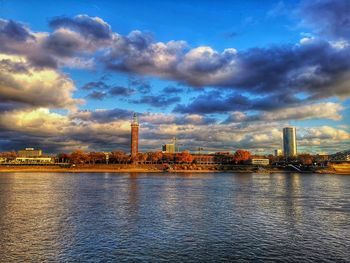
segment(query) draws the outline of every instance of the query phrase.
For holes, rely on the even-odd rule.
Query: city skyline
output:
[[[350,3],[344,0],[320,0],[316,1],[239,1],[224,1],[219,4],[207,1],[189,3],[185,1],[154,1],[146,5],[139,1],[126,4],[102,1],[97,4],[62,1],[53,8],[41,1],[31,4],[18,1],[2,1],[0,7],[0,151],[33,147],[42,149],[46,152],[63,152],[80,148],[87,151],[109,151],[118,149],[130,151],[130,118],[136,111],[140,120],[139,143],[140,151],[155,151],[175,137],[183,144],[194,148],[202,147],[208,151],[246,149],[256,153],[273,153],[274,149],[282,149],[282,128],[292,126],[297,128],[298,152],[331,153],[350,149],[350,63],[350,28],[342,26],[350,11]]]

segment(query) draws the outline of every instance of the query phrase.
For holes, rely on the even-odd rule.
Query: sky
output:
[[[0,151],[18,150],[27,147],[41,148],[47,153],[69,152],[79,148],[85,151],[130,151],[130,121],[134,112],[138,113],[140,124],[140,151],[159,151],[163,143],[171,143],[173,136],[177,138],[182,150],[196,151],[200,147],[206,152],[246,149],[258,154],[269,154],[282,146],[282,128],[288,126],[297,127],[298,153],[332,153],[350,149],[350,0],[264,1],[197,1],[78,1],[12,1],[1,0],[0,5]]]

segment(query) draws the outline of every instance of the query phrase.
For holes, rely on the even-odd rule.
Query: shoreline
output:
[[[50,172],[59,173],[165,173],[163,174],[172,173],[262,173],[266,174],[279,173],[296,173],[305,174],[312,173],[325,174],[329,174],[350,175],[350,171],[346,170],[344,171],[340,171],[325,169],[320,170],[316,171],[306,171],[300,172],[283,169],[273,168],[265,168],[262,170],[258,170],[254,167],[238,167],[234,169],[227,169],[229,168],[221,169],[202,169],[204,168],[196,169],[172,169],[166,170],[160,169],[156,166],[150,167],[118,167],[114,166],[108,167],[99,166],[79,167],[71,167],[71,168],[55,166],[11,166],[1,167],[0,165],[0,173],[34,172],[39,173],[52,173]]]

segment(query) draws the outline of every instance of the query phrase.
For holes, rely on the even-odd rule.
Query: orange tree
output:
[[[251,153],[249,151],[245,150],[242,150],[240,149],[236,151],[233,157],[233,161],[237,164],[239,163],[243,163],[245,161],[249,160],[251,156]]]
[[[183,152],[177,155],[177,162],[180,163],[192,163],[194,158],[189,152],[190,151],[183,151]]]

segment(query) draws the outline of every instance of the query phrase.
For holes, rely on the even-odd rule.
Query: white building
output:
[[[250,160],[250,163],[253,165],[269,165],[269,159],[258,159],[254,158]]]
[[[15,163],[24,164],[47,164],[54,163],[54,162],[53,158],[49,157],[16,157],[15,162]]]

